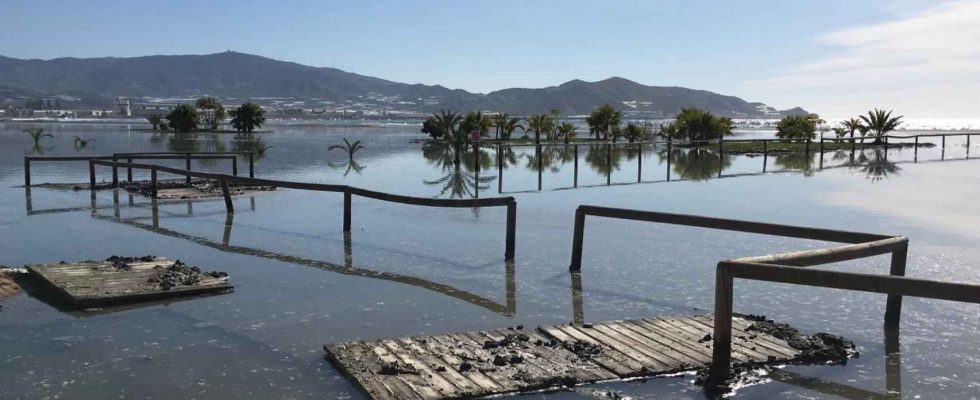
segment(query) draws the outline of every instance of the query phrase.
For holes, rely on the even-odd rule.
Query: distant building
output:
[[[118,114],[122,116],[128,116],[126,117],[132,116],[131,104],[129,99],[125,97],[117,97],[117,104]]]

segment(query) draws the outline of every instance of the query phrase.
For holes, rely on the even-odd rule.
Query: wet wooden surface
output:
[[[511,329],[457,333],[362,342],[350,342],[324,346],[326,357],[373,400],[418,400],[468,398],[529,391],[601,381],[667,374],[706,367],[711,361],[711,341],[708,335],[713,329],[712,316],[693,316],[606,322],[576,326],[569,325],[543,326],[536,329]],[[779,362],[793,359],[800,354],[783,340],[758,332],[745,331],[753,322],[736,317],[733,321],[733,357],[738,362]]]
[[[21,288],[13,279],[10,273],[6,271],[0,270],[0,301],[12,297],[17,294],[21,292]]]
[[[105,305],[144,301],[230,290],[232,286],[226,277],[218,278],[202,275],[200,282],[194,285],[175,287],[165,290],[157,282],[152,282],[151,278],[176,262],[167,258],[157,257],[153,261],[128,263],[129,269],[115,268],[111,262],[103,261],[56,264],[28,265],[27,270],[45,281],[79,307],[100,307]]]

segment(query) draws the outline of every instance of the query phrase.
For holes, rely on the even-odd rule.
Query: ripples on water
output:
[[[457,168],[444,149],[419,143],[415,127],[274,127],[275,132],[251,136],[155,134],[123,125],[43,124],[53,135],[35,149],[22,124],[0,124],[0,265],[106,258],[113,254],[158,254],[230,273],[237,290],[230,294],[84,314],[63,312],[24,293],[0,302],[0,398],[189,398],[285,398],[362,397],[322,357],[322,343],[511,326],[567,323],[579,312],[587,321],[710,312],[713,297],[714,265],[719,259],[817,247],[821,243],[597,218],[588,223],[581,281],[581,310],[575,310],[572,280],[567,272],[574,208],[583,203],[906,235],[911,238],[909,276],[979,282],[980,163],[967,157],[963,139],[949,139],[946,148],[857,152],[762,157],[723,155],[711,151],[642,146],[604,147],[530,146],[468,152]],[[907,298],[896,356],[886,357],[886,336],[882,329],[884,296],[754,282],[737,282],[735,311],[765,315],[809,331],[826,331],[854,339],[863,355],[844,366],[788,367],[776,382],[740,390],[736,398],[882,397],[929,398],[968,398],[980,392],[980,337],[980,307]],[[518,201],[517,259],[513,265],[503,262],[504,209],[429,209],[355,198],[352,235],[342,235],[342,195],[285,190],[236,199],[236,213],[229,219],[221,201],[160,201],[155,222],[148,199],[121,194],[118,206],[109,192],[99,192],[93,212],[88,193],[34,188],[28,201],[22,186],[24,154],[79,155],[132,151],[253,151],[261,147],[256,176],[311,182],[337,182],[407,195],[448,198],[513,195]],[[688,376],[603,385],[548,397],[596,397],[599,389],[639,398],[701,398]],[[32,165],[33,183],[87,181],[83,162]],[[879,273],[887,271],[888,259],[879,257],[820,268]],[[362,139],[367,148],[350,164],[343,153],[326,149],[343,138]],[[227,172],[228,164],[220,161],[194,163],[194,169]],[[74,136],[97,140],[84,149],[73,147]],[[743,135],[772,135],[763,130]]]

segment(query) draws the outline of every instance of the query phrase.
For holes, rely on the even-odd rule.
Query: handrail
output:
[[[511,196],[506,197],[475,199],[435,199],[392,194],[344,185],[311,183],[252,178],[215,173],[185,170],[152,164],[128,163],[91,159],[89,163],[90,185],[94,196],[96,184],[95,165],[117,168],[130,168],[150,170],[150,193],[152,198],[156,197],[158,171],[185,176],[219,181],[222,187],[222,192],[228,212],[235,212],[228,184],[233,183],[260,186],[343,193],[344,197],[344,232],[351,232],[352,206],[351,201],[352,195],[379,200],[411,205],[448,208],[461,208],[505,206],[507,209],[505,243],[505,260],[514,260],[516,236],[516,200]]]
[[[232,161],[232,175],[238,175],[237,159],[236,155],[249,155],[249,176],[254,178],[254,156],[249,153],[227,152],[141,152],[137,153],[114,153],[110,156],[24,156],[24,184],[28,189],[31,185],[31,163],[42,161],[75,161],[108,160],[118,161],[121,157],[131,162],[135,159],[144,160],[186,160],[186,169],[190,170],[190,160],[217,160],[226,159]],[[118,186],[118,170],[114,166],[113,173],[113,184]],[[127,181],[132,183],[132,168],[127,168]]]
[[[716,273],[713,344],[711,375],[716,383],[723,383],[730,377],[732,320],[733,316],[733,279],[737,278],[888,294],[884,319],[886,326],[899,326],[903,296],[909,296],[975,303],[980,304],[980,285],[910,278],[905,277],[907,259],[908,241],[906,237],[775,224],[700,216],[583,205],[576,208],[570,269],[574,275],[581,270],[585,215],[716,229],[845,243],[841,245],[809,250],[725,260],[718,263]],[[891,254],[889,275],[879,275],[800,268],[865,258],[884,254]]]

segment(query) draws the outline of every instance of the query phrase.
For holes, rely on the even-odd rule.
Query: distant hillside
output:
[[[304,100],[312,107],[323,107],[341,102],[354,103],[359,106],[429,112],[443,107],[464,110],[478,109],[522,114],[559,109],[566,115],[585,114],[598,105],[609,103],[632,114],[656,116],[673,114],[685,107],[695,107],[734,117],[759,117],[779,113],[761,103],[751,103],[736,97],[678,87],[647,86],[621,78],[612,78],[597,82],[571,81],[558,86],[536,89],[506,89],[485,94],[449,89],[438,85],[406,84],[352,73],[333,68],[318,68],[241,53],[227,52],[207,55],[152,56],[129,58],[62,58],[50,60],[23,60],[0,56],[0,86],[9,94],[41,93],[79,98],[84,103],[109,100],[118,96],[167,98],[209,95],[230,99],[281,98]]]

